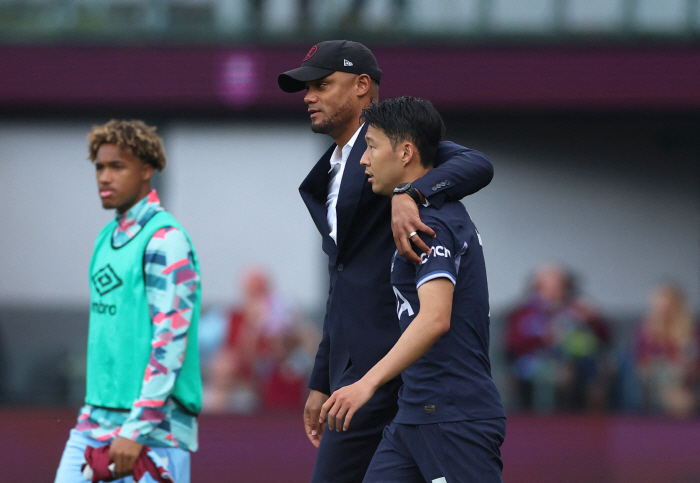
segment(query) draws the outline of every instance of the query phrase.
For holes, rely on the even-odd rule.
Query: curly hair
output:
[[[140,120],[117,120],[113,119],[104,125],[94,126],[87,137],[89,142],[89,159],[94,162],[97,157],[97,152],[102,144],[115,144],[121,148],[130,150],[133,155],[145,163],[151,164],[157,171],[162,171],[165,167],[167,162],[161,137],[156,134],[156,127],[149,126]]]

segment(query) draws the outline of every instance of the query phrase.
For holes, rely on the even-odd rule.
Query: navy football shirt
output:
[[[438,278],[447,278],[455,285],[450,328],[425,355],[402,373],[404,383],[399,394],[399,410],[394,421],[404,424],[422,424],[466,420],[475,420],[505,417],[499,393],[492,379],[488,352],[490,318],[486,272],[480,236],[463,205],[459,202],[448,202],[440,209],[433,207],[420,207],[420,219],[437,233],[435,239],[421,233],[422,238],[431,249],[430,255],[422,254],[422,264],[413,264],[396,253],[392,262],[391,279],[397,302],[397,312],[402,333],[419,312],[418,286]]]

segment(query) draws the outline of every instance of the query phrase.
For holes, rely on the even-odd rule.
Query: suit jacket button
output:
[[[337,265],[337,270],[339,271],[343,271],[344,269],[344,265],[341,263]]]

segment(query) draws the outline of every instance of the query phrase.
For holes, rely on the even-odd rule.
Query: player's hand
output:
[[[392,215],[391,226],[395,243],[398,250],[399,254],[411,262],[416,263],[421,263],[420,257],[413,250],[411,243],[414,243],[418,249],[427,254],[430,254],[430,248],[416,235],[409,237],[412,232],[423,232],[432,237],[436,236],[434,231],[420,220],[418,207],[414,200],[407,194],[403,193],[392,196]]]
[[[141,452],[143,445],[135,441],[122,437],[118,436],[110,443],[110,460],[115,463],[115,477],[122,478],[131,475],[135,464]]]
[[[355,383],[341,388],[335,391],[323,405],[320,415],[319,422],[323,425],[327,421],[330,430],[340,431],[341,427],[345,431],[347,431],[353,416],[359,409],[371,399],[376,389],[362,379]]]
[[[319,424],[319,417],[323,404],[328,400],[329,396],[321,392],[312,389],[307,399],[304,410],[304,424],[307,436],[312,444],[317,448],[319,447],[325,425]]]

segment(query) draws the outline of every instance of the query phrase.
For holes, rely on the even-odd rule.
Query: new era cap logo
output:
[[[354,64],[350,61],[346,59],[344,59],[344,66],[353,66]]]
[[[122,282],[109,264],[108,264],[93,275],[92,280],[98,293],[102,296],[122,285]]]

